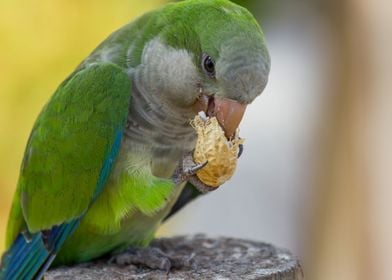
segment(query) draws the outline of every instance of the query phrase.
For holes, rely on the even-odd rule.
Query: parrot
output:
[[[190,162],[197,136],[189,121],[202,111],[208,116],[217,118],[227,138],[232,137],[238,127],[247,106],[265,90],[270,70],[270,57],[262,29],[252,14],[246,9],[227,0],[186,0],[166,4],[137,18],[111,34],[60,84],[35,121],[26,146],[20,169],[20,173],[8,221],[6,237],[6,251],[1,258],[0,279],[41,279],[50,267],[88,262],[104,255],[123,252],[130,248],[147,248],[161,224],[195,198],[216,189],[198,180],[196,172],[209,164]]]

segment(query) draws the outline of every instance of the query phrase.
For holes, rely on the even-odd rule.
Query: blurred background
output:
[[[392,118],[392,86],[390,79],[392,60],[392,2],[385,0],[261,0],[255,1],[236,1],[252,11],[263,27],[272,59],[272,67],[269,84],[263,95],[250,106],[241,126],[241,134],[246,140],[245,150],[233,179],[217,191],[195,201],[161,228],[161,235],[185,234],[203,232],[213,236],[222,235],[240,237],[269,242],[289,249],[301,258],[307,279],[392,279],[392,272],[389,267],[392,262],[392,224],[391,213],[392,181],[389,170],[392,165],[392,133],[390,122]],[[60,82],[111,32],[144,12],[167,2],[163,0],[138,1],[126,0],[99,1],[95,0],[42,0],[38,3],[30,0],[1,0],[0,5],[0,162],[0,240],[4,240],[5,227],[23,153],[30,130],[38,113]],[[4,243],[0,242],[0,252],[4,251]]]

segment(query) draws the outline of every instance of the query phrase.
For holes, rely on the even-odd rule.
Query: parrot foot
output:
[[[204,194],[215,190],[219,188],[217,187],[212,187],[208,185],[203,182],[195,175],[189,178],[189,182],[200,192]]]
[[[113,256],[109,261],[109,263],[113,263],[124,266],[125,265],[140,265],[145,266],[152,269],[157,269],[165,271],[169,273],[172,268],[195,268],[195,263],[193,259],[194,254],[187,258],[170,256],[158,248],[150,247],[146,248],[141,248],[137,249],[133,248],[129,248],[126,252]]]
[[[193,159],[192,152],[191,152],[183,156],[182,160],[175,171],[172,177],[173,181],[177,185],[185,181],[189,181],[191,183],[202,193],[206,193],[217,189],[217,187],[212,187],[207,185],[197,178],[196,173],[207,165],[208,161],[203,162],[205,163],[195,163]]]
[[[184,174],[187,176],[192,176],[196,174],[198,170],[199,171],[200,170],[207,165],[208,161],[203,162],[205,163],[197,164],[193,165],[195,166],[189,167],[189,168],[184,170]]]
[[[203,163],[194,163],[192,153],[190,153],[183,156],[182,160],[175,171],[172,178],[176,185],[189,180],[189,178],[190,178],[196,175],[196,173],[207,165],[208,161],[206,161]]]

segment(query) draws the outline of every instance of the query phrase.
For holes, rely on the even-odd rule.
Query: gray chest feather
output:
[[[132,101],[130,107],[124,136],[128,153],[136,149],[145,151],[149,156],[151,160],[151,167],[154,175],[160,177],[170,177],[180,160],[184,154],[193,150],[196,142],[196,134],[190,123],[190,118],[185,116],[176,108],[167,107],[160,102],[158,98],[152,98],[142,93],[135,85],[132,92]]]

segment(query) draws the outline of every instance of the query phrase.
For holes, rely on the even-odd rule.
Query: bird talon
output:
[[[177,184],[190,180],[190,178],[194,177],[198,171],[205,167],[208,163],[208,161],[206,161],[202,163],[195,163],[193,159],[192,153],[187,153],[189,154],[184,155],[173,175],[172,178],[175,184]]]
[[[203,162],[205,163],[196,164],[195,162],[195,165],[191,167],[184,169],[184,175],[187,177],[193,176],[194,175],[200,170],[205,167],[208,163],[208,161]]]
[[[238,153],[237,158],[240,158],[244,150],[244,145],[243,144],[239,144],[239,149]]]

